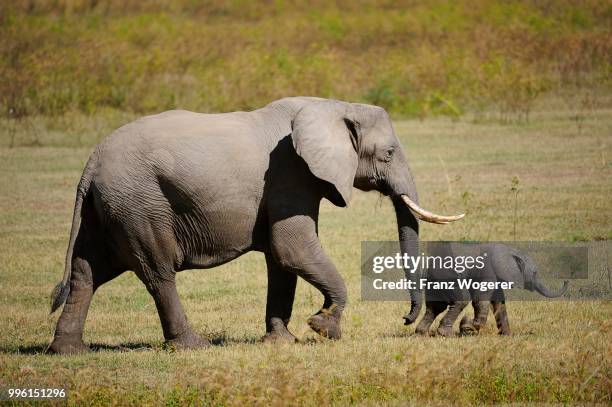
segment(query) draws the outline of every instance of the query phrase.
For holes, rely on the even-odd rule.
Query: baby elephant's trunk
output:
[[[563,286],[558,292],[554,292],[550,290],[545,286],[544,286],[540,280],[536,280],[533,284],[533,288],[540,294],[546,297],[551,298],[555,298],[564,295],[567,290],[569,286],[569,281],[564,281]]]

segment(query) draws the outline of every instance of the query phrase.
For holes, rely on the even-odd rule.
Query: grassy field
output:
[[[194,329],[212,339],[216,345],[207,350],[174,352],[163,350],[161,330],[153,301],[131,272],[102,287],[93,299],[84,338],[97,351],[72,357],[42,355],[52,336],[56,316],[48,316],[48,294],[61,277],[76,184],[92,146],[107,130],[130,116],[71,119],[68,127],[40,117],[12,132],[4,121],[0,131],[0,386],[61,386],[68,389],[70,404],[119,405],[207,403],[212,405],[273,404],[431,404],[435,405],[518,402],[612,403],[612,305],[608,302],[509,303],[512,337],[498,337],[492,320],[479,337],[455,338],[411,337],[412,328],[403,328],[401,318],[408,305],[396,302],[360,302],[360,241],[365,240],[393,240],[396,236],[392,207],[376,194],[357,193],[348,210],[323,203],[320,225],[322,242],[348,283],[350,301],[343,320],[344,338],[338,342],[324,341],[308,330],[305,320],[322,304],[318,292],[300,280],[291,328],[304,342],[293,345],[264,345],[258,342],[264,330],[266,280],[263,255],[254,252],[213,270],[186,271],[178,276],[179,292]],[[512,240],[514,223],[521,240],[608,240],[612,238],[612,103],[605,97],[579,121],[561,98],[537,105],[529,123],[511,124],[464,120],[397,120],[395,126],[408,152],[424,205],[438,212],[468,211],[464,221],[448,226],[422,225],[422,239],[469,239]],[[516,219],[514,215],[515,196],[513,185],[519,189]],[[18,147],[8,148],[12,135]]]
[[[391,112],[413,117],[438,115],[459,116],[468,111],[495,108],[497,114],[515,119],[527,116],[540,95],[573,86],[595,88],[612,85],[612,7],[609,2],[594,0],[510,0],[339,0],[335,1],[153,0],[16,0],[0,2],[0,91],[0,111],[4,116],[55,115],[76,110],[89,113],[109,108],[142,113],[164,110],[177,106],[200,111],[222,111],[249,109],[288,95],[305,94],[364,101],[383,106]]]

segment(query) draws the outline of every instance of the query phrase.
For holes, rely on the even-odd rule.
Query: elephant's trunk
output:
[[[396,164],[386,179],[387,186],[386,193],[391,196],[396,214],[401,254],[416,258],[419,254],[419,227],[417,218],[431,223],[447,223],[461,219],[465,215],[447,216],[438,215],[421,208],[418,204],[418,197],[415,184],[406,158],[401,154],[396,157]],[[409,313],[404,316],[405,326],[414,323],[417,319],[423,305],[422,292],[419,288],[419,281],[421,277],[421,269],[416,270],[405,270],[407,279],[415,289],[410,290],[411,306]]]
[[[546,287],[540,280],[536,279],[532,285],[535,290],[540,294],[546,297],[551,298],[555,298],[564,295],[567,290],[569,286],[569,281],[564,281],[563,286],[558,292],[553,292]]]
[[[392,198],[396,213],[401,254],[415,257],[419,255],[419,242],[418,235],[419,227],[417,219],[413,214],[406,206],[399,197]],[[410,290],[411,306],[409,313],[404,316],[405,326],[415,322],[421,310],[422,304],[422,291],[418,288],[418,284],[420,277],[420,270],[415,270],[412,272],[409,270],[405,270],[407,280],[414,282],[416,289]]]

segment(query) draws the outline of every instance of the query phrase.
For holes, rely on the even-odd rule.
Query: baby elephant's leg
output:
[[[474,312],[474,319],[473,324],[476,332],[480,331],[486,325],[488,317],[489,309],[489,305],[492,301],[493,297],[498,293],[498,290],[494,291],[487,290],[489,291],[472,291],[471,294],[473,300]]]
[[[426,311],[424,316],[417,326],[415,332],[416,334],[420,335],[424,335],[428,334],[431,326],[436,317],[446,309],[448,304],[444,302],[426,302]]]
[[[495,317],[499,335],[511,335],[508,318],[507,311],[505,303],[501,302],[492,302],[493,313]]]
[[[451,289],[447,294],[447,298],[449,298],[449,307],[445,316],[443,317],[437,330],[437,334],[443,336],[450,336],[454,335],[453,330],[453,326],[456,321],[463,310],[468,303],[468,301],[471,297],[468,290],[459,288]]]
[[[488,310],[489,303],[486,301],[477,301],[472,301],[472,306],[474,310],[474,319],[469,318],[466,314],[462,319],[460,325],[460,333],[463,335],[477,335],[482,325],[482,321],[486,321]]]
[[[475,314],[474,321],[474,328],[478,331],[485,326],[488,318],[489,306],[489,301],[474,301],[474,310]]]
[[[460,314],[468,303],[467,301],[452,301],[449,306],[448,310],[446,314],[441,321],[439,326],[437,330],[438,335],[445,336],[453,336],[453,326]]]

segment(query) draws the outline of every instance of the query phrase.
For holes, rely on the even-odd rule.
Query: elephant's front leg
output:
[[[286,215],[273,220],[271,226],[271,247],[274,258],[284,269],[292,271],[317,288],[324,295],[324,303],[322,309],[308,320],[309,326],[320,335],[332,339],[340,339],[341,335],[340,321],[347,297],[347,291],[343,280],[335,267],[322,248],[316,232],[316,213],[310,216],[301,214],[293,216]]]
[[[268,287],[266,311],[266,334],[263,339],[264,342],[274,342],[280,340],[293,342],[297,342],[297,338],[288,330],[288,324],[291,316],[295,293],[297,282],[297,275],[287,270],[285,270],[276,262],[271,254],[266,253],[266,259],[268,279]]]
[[[429,334],[429,330],[433,322],[437,316],[446,310],[448,304],[444,302],[434,301],[427,301],[426,304],[426,311],[424,316],[417,326],[415,332],[418,335],[425,335]]]

